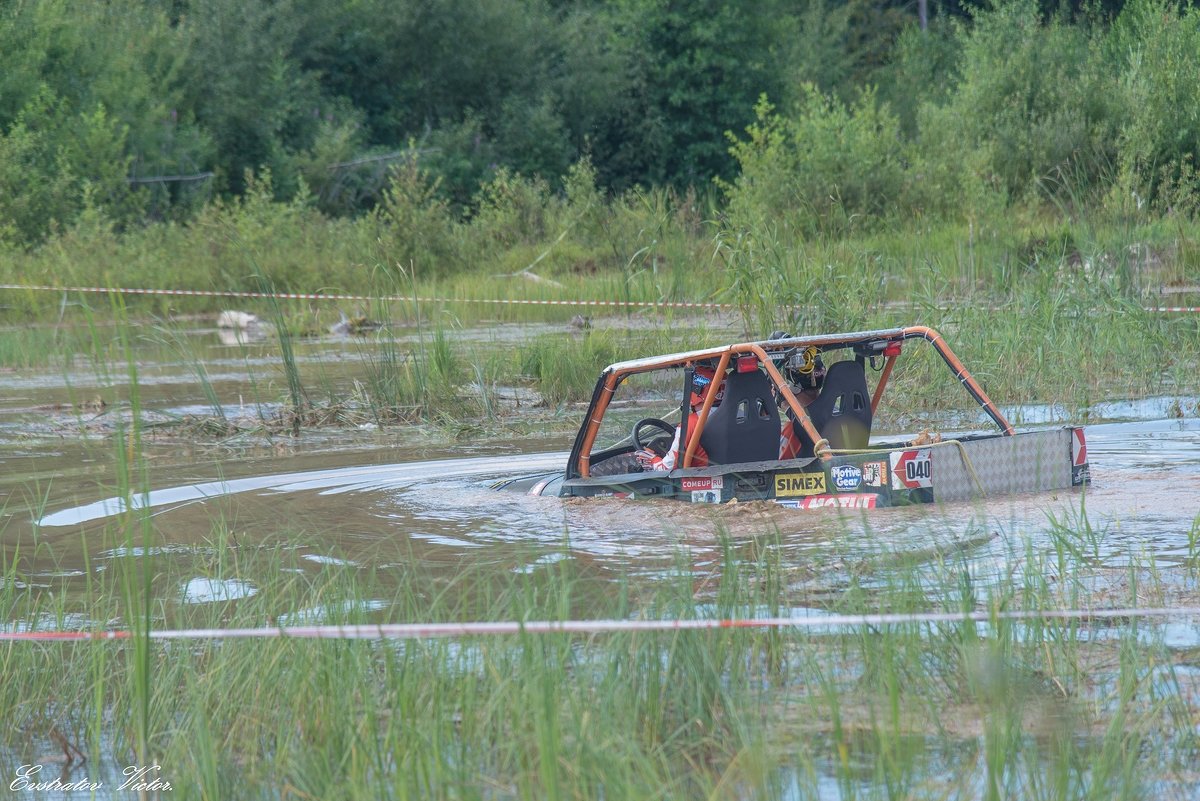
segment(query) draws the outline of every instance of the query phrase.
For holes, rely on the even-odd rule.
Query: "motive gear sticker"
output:
[[[922,449],[890,453],[890,475],[893,489],[901,490],[906,489],[932,488],[932,468],[931,449]]]
[[[862,472],[859,467],[851,465],[842,465],[831,468],[831,475],[835,488],[840,492],[853,492],[858,489],[863,480]]]

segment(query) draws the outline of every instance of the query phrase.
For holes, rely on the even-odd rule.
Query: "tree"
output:
[[[731,177],[734,165],[727,151],[726,131],[743,129],[752,121],[754,104],[759,95],[782,96],[785,71],[779,68],[784,54],[782,34],[790,28],[779,21],[787,16],[782,0],[627,0],[618,19],[618,32],[636,43],[634,51],[642,55],[637,89],[645,94],[641,105],[650,117],[641,124],[642,142],[654,159],[645,165],[645,180],[678,185],[706,184],[714,177]]]

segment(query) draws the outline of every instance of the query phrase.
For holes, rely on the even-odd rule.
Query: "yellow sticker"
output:
[[[775,494],[776,498],[783,497],[807,496],[826,493],[826,478],[824,473],[789,473],[775,475]]]

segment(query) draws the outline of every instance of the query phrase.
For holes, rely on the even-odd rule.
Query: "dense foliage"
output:
[[[1195,156],[1200,144],[1200,11],[1165,0],[1133,0],[1123,6],[1000,0],[979,7],[932,3],[929,30],[918,30],[914,6],[880,0],[429,0],[399,4],[381,0],[124,0],[79,4],[58,0],[0,0],[0,247],[36,246],[94,212],[119,233],[160,221],[194,222],[209,204],[240,199],[267,186],[276,201],[303,204],[327,217],[378,215],[393,228],[383,239],[438,255],[424,240],[514,200],[510,189],[534,186],[561,193],[572,170],[584,165],[602,198],[646,186],[717,198],[736,226],[768,221],[802,235],[868,228],[895,217],[962,221],[1029,202],[1184,212],[1196,208]]]

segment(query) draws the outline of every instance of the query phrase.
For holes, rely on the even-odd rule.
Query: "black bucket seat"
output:
[[[872,411],[864,364],[857,360],[843,360],[829,367],[819,396],[806,409],[815,429],[827,440],[832,449],[863,449],[868,446],[872,420]],[[801,457],[814,456],[814,444],[798,424],[793,424],[802,444]]]
[[[778,459],[780,444],[780,417],[774,398],[773,385],[765,373],[758,367],[748,372],[732,372],[726,379],[724,394],[720,406],[711,411],[700,440],[711,464],[727,464]]]

